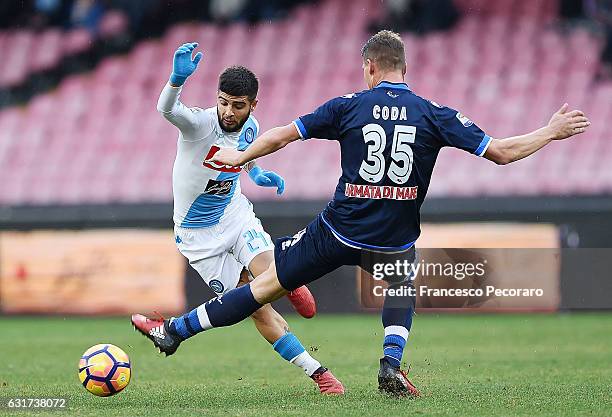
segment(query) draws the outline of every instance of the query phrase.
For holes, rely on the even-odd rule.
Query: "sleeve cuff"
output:
[[[170,84],[170,82],[167,82],[159,96],[157,108],[159,111],[166,114],[171,113],[179,99],[180,94],[182,90],[182,86],[175,87]]]
[[[485,153],[492,139],[491,137],[485,134],[481,142],[478,147],[474,152],[474,154],[480,157],[482,157]]]
[[[304,125],[300,119],[299,118],[295,120],[294,119],[293,123],[297,129],[301,139],[304,140],[309,138],[308,135],[307,131]]]

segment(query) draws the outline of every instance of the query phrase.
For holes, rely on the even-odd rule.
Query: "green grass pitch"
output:
[[[132,330],[128,319],[0,317],[0,396],[5,403],[8,397],[66,397],[69,409],[46,414],[89,416],[319,416],[584,416],[612,416],[612,314],[594,313],[590,314],[529,315],[443,315],[423,314],[416,316],[405,358],[411,365],[413,382],[423,391],[423,398],[397,400],[377,393],[376,376],[381,348],[381,327],[377,315],[320,316],[308,321],[294,316],[287,317],[294,331],[308,348],[343,381],[348,393],[342,397],[325,397],[318,394],[313,383],[298,369],[281,360],[249,323],[204,333],[185,343],[173,357],[161,357],[146,339]],[[113,343],[123,348],[131,356],[133,371],[132,381],[124,392],[109,398],[94,397],[80,385],[77,375],[77,362],[82,352],[95,343]],[[45,415],[43,411],[21,411],[12,415]],[[0,415],[9,415],[10,411],[3,407]]]

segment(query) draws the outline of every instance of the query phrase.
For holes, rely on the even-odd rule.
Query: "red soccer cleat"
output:
[[[162,318],[158,319],[152,319],[140,314],[135,314],[131,316],[131,323],[136,330],[153,342],[154,346],[158,348],[159,352],[163,353],[167,356],[172,355],[180,345],[181,341],[177,336],[173,335],[169,332],[169,321]]]
[[[314,298],[312,294],[309,289],[305,286],[301,286],[295,290],[288,293],[287,297],[295,309],[302,317],[307,318],[312,318],[316,313],[316,303]]]
[[[341,382],[327,369],[323,368],[325,371],[313,374],[311,377],[315,382],[318,386],[321,393],[324,394],[341,395],[345,393],[344,388]]]

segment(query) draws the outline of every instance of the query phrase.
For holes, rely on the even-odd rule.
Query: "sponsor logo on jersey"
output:
[[[204,159],[203,166],[207,168],[222,172],[230,172],[235,173],[241,171],[241,167],[233,167],[225,165],[218,164],[217,162],[206,162],[211,158],[215,155],[214,154],[220,150],[220,147],[213,145]]]
[[[224,291],[224,287],[223,283],[220,280],[214,279],[209,282],[209,287],[216,293],[221,293]]]
[[[225,195],[229,194],[232,188],[234,181],[232,180],[220,180],[209,179],[203,194],[216,195]]]
[[[418,193],[418,186],[410,187],[380,186],[372,185],[363,185],[347,183],[345,189],[345,196],[354,198],[375,199],[407,200],[416,200]]]
[[[464,127],[469,127],[473,125],[474,123],[466,116],[459,112],[458,112],[456,116],[459,121],[461,122]]]
[[[245,138],[246,142],[250,144],[251,143],[253,142],[255,135],[254,130],[252,127],[248,127],[245,132]]]

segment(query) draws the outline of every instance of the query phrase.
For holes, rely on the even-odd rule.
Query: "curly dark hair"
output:
[[[232,96],[247,96],[250,101],[252,101],[256,98],[258,91],[258,79],[252,71],[243,66],[231,66],[224,70],[219,77],[219,84],[218,89],[223,92]]]

